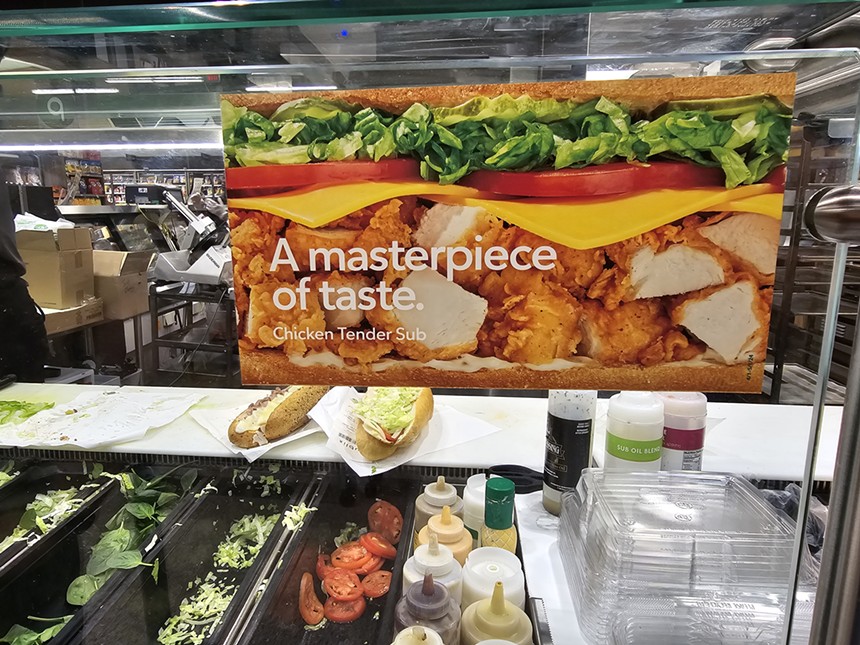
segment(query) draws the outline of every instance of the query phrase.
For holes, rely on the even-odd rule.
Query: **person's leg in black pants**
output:
[[[14,374],[19,382],[44,382],[44,366],[49,354],[44,315],[31,298],[25,280],[18,278],[5,283],[0,283],[0,376]]]

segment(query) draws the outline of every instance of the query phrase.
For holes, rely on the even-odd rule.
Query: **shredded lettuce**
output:
[[[227,567],[237,569],[242,569],[250,567],[279,519],[279,514],[267,515],[246,515],[234,522],[226,539],[220,543],[214,556],[214,563],[216,567]]]
[[[4,551],[17,542],[26,541],[35,541],[53,529],[83,505],[84,499],[77,497],[79,489],[72,487],[64,490],[53,490],[35,496],[34,500],[26,505],[25,510],[18,524],[12,531],[0,544],[0,552]]]
[[[17,424],[44,410],[55,407],[53,402],[36,403],[17,401],[5,400],[0,402],[0,424],[10,423]]]
[[[355,402],[354,407],[355,414],[366,424],[381,430],[395,438],[413,422],[414,416],[413,407],[421,392],[421,388],[397,387],[378,387],[370,390]]]

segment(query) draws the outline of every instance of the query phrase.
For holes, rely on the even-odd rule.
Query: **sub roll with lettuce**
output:
[[[430,388],[388,387],[370,387],[364,395],[355,402],[353,411],[357,419],[356,434],[356,444],[359,451],[370,462],[390,457],[399,449],[414,443],[429,422],[433,414],[433,397]]]
[[[772,301],[794,83],[793,74],[724,77],[385,89],[281,95],[230,95],[222,103],[235,283],[243,377],[245,383],[301,382],[326,384],[732,391],[760,391]],[[422,307],[391,307],[379,287],[408,290]],[[279,308],[303,290],[310,290],[303,307]],[[418,259],[407,266],[393,262],[396,253]],[[363,263],[376,250],[389,264]],[[289,246],[293,262],[272,263]]]

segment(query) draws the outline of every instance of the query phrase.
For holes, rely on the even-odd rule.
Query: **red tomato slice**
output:
[[[374,555],[363,565],[357,569],[353,570],[356,575],[362,576],[377,571],[382,568],[384,561],[381,557]]]
[[[257,190],[264,189],[274,192],[315,184],[338,183],[354,181],[393,180],[420,180],[419,163],[411,158],[381,159],[377,162],[365,160],[326,162],[318,162],[290,165],[267,165],[232,168],[226,169],[226,183],[228,190]]]
[[[331,597],[326,600],[324,608],[324,614],[327,619],[336,623],[347,623],[352,622],[359,618],[364,612],[366,607],[366,602],[363,596],[351,601],[341,601]]]
[[[332,566],[339,568],[353,570],[361,567],[370,560],[372,556],[366,549],[366,548],[357,542],[348,542],[334,551],[331,557]]]
[[[459,183],[481,190],[501,194],[529,197],[590,197],[669,188],[683,188],[721,186],[725,185],[725,175],[720,168],[703,167],[684,162],[658,161],[643,165],[618,162],[581,168],[527,172],[479,170],[469,175]]]
[[[339,569],[333,569],[323,581],[322,585],[323,589],[329,596],[338,600],[354,600],[364,594],[363,593],[361,582],[356,574],[350,571]]]
[[[393,545],[398,544],[402,530],[403,524],[403,518],[399,510],[391,504],[383,500],[379,500],[371,506],[368,512],[368,525],[371,531],[379,533]]]
[[[360,544],[364,546],[369,552],[384,559],[393,560],[397,554],[396,548],[384,537],[380,534],[375,532],[370,532],[361,536],[359,540]]]
[[[330,556],[326,554],[320,553],[317,560],[316,567],[316,575],[320,581],[324,580],[329,574],[330,572],[335,570],[335,567],[331,566]]]
[[[308,572],[304,572],[302,576],[300,585],[299,604],[299,610],[302,617],[306,624],[313,626],[318,624],[324,619],[324,607],[317,597],[314,588],[314,583],[312,575]]]
[[[364,595],[369,598],[378,598],[386,594],[390,590],[392,574],[388,571],[377,571],[366,576],[362,582]]]

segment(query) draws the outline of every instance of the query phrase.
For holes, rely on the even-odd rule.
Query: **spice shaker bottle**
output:
[[[704,444],[707,412],[707,399],[705,394],[694,392],[657,393],[664,405],[664,425],[661,464],[662,470],[701,470]]]

